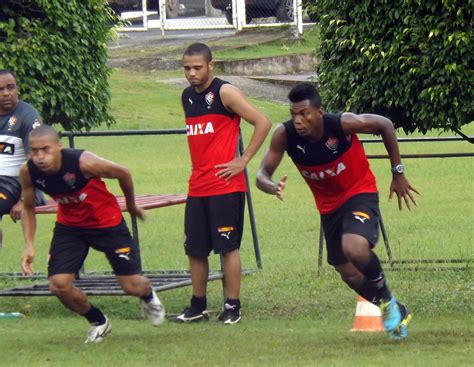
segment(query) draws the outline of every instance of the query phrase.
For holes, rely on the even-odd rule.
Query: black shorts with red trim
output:
[[[63,274],[78,273],[86,258],[90,248],[104,253],[112,267],[115,275],[133,275],[142,273],[140,258],[139,248],[131,236],[125,221],[122,218],[122,222],[116,226],[105,228],[80,228],[68,226],[56,223],[49,253],[48,270],[48,276],[59,274]]]
[[[241,192],[220,195],[203,197],[192,197],[188,196],[186,203],[185,216],[185,237],[184,244],[185,252],[188,256],[197,257],[208,257],[212,250],[217,254],[223,254],[240,248],[243,231],[245,200],[245,193]]]
[[[377,243],[378,239],[380,215],[378,194],[374,193],[368,194],[361,194],[353,196],[332,213],[321,215],[321,219],[325,237],[328,256],[328,263],[335,266],[344,264],[348,262],[342,250],[342,235],[348,233],[357,234],[367,239],[372,247]]]

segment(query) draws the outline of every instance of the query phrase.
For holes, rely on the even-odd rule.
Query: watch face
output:
[[[400,164],[401,165],[398,165],[393,168],[393,172],[396,173],[400,173],[400,174],[404,172],[404,166]]]

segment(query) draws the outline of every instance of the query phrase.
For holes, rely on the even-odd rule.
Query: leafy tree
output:
[[[107,41],[111,38],[113,25],[117,22],[116,16],[108,6],[106,0],[3,0],[0,4],[0,68],[11,69],[17,76],[21,93],[21,98],[35,106],[48,124],[61,124],[65,130],[87,130],[104,122],[109,125],[115,122],[109,112],[110,93],[108,82],[110,71],[107,65]]]
[[[327,106],[332,109],[379,113],[388,116],[398,126],[409,132],[417,130],[425,133],[431,129],[455,130],[474,120],[473,87],[474,83],[473,38],[472,26],[474,0],[400,0],[386,1],[364,0],[317,0],[314,10],[320,15],[321,39],[321,62],[318,69],[321,92]]]

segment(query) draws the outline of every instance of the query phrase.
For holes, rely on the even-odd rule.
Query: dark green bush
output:
[[[407,132],[420,131],[424,133],[431,129],[440,128],[445,130],[456,129],[474,120],[473,87],[474,83],[473,64],[473,35],[472,28],[474,0],[408,0],[378,1],[318,0],[314,6],[320,17],[321,37],[320,63],[318,70],[321,91],[327,107],[334,110],[348,110],[359,113],[368,112],[384,114]]]
[[[41,113],[47,124],[61,124],[65,130],[89,129],[102,123],[109,125],[114,122],[109,113],[110,92],[108,82],[110,71],[106,64],[107,60],[107,43],[112,33],[111,29],[118,19],[108,6],[106,0],[90,0],[86,1],[74,0],[3,0],[0,4],[0,67],[13,70],[18,78],[22,99],[34,105]]]

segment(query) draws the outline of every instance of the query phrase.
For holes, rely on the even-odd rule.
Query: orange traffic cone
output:
[[[375,305],[369,302],[362,297],[358,295],[354,322],[351,331],[356,332],[373,332],[384,331],[380,309]]]

